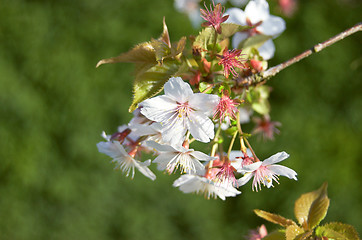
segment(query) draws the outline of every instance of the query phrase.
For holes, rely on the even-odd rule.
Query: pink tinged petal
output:
[[[268,60],[272,58],[274,56],[275,50],[275,46],[272,40],[273,39],[269,39],[261,46],[258,49],[260,56],[262,56],[264,60]]]
[[[190,113],[189,130],[190,132],[193,137],[197,140],[203,142],[209,142],[211,138],[212,140],[214,137],[214,125],[212,121],[206,116],[201,113],[195,112],[191,114]]]
[[[289,157],[289,153],[288,155],[287,153],[283,151],[284,152],[280,152],[275,154],[263,161],[263,166],[267,166],[272,164],[280,162],[288,158]]]
[[[188,84],[181,79],[183,78],[177,77],[173,77],[168,80],[168,82],[164,85],[164,89],[165,95],[176,101],[180,103],[184,103],[188,101],[189,99],[193,94],[193,92],[189,84]]]
[[[243,177],[237,180],[237,182],[238,186],[242,186],[246,184],[254,175],[253,173],[246,173]]]
[[[154,181],[156,178],[155,174],[146,166],[149,166],[151,161],[150,160],[146,160],[148,161],[142,162],[135,161],[135,167],[145,176],[149,178]]]
[[[230,8],[229,10],[228,8],[225,14],[225,15],[229,15],[229,17],[226,21],[226,23],[232,23],[244,26],[247,25],[246,20],[246,16],[244,11],[238,8]]]
[[[239,44],[244,40],[249,37],[249,34],[245,32],[237,32],[239,33],[235,33],[232,40],[232,44],[233,48],[237,49],[239,48]]]
[[[289,178],[290,179],[298,180],[297,179],[297,173],[293,170],[287,167],[280,165],[272,165],[267,167],[268,169],[278,175],[284,176]]]
[[[261,25],[256,28],[265,35],[276,37],[278,36],[286,29],[285,22],[282,18],[275,16],[269,16],[269,18],[264,21]]]
[[[250,20],[252,24],[255,24],[261,21],[262,21],[266,20],[269,16],[269,7],[268,3],[264,0],[257,0],[253,1],[250,1],[246,7],[245,9],[245,13],[247,17]]]
[[[189,99],[189,103],[191,108],[197,111],[203,112],[204,114],[208,115],[212,114],[212,113],[219,102],[220,98],[217,95],[200,93],[196,93]]]

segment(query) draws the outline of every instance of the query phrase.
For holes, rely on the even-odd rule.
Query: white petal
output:
[[[264,160],[262,165],[265,166],[280,162],[281,161],[282,161],[289,157],[289,153],[288,155],[287,153],[283,151],[284,152],[280,152],[273,155],[265,160]]]
[[[195,112],[194,112],[189,115],[190,121],[188,122],[189,126],[189,129],[192,136],[197,140],[203,142],[209,142],[211,138],[212,140],[214,137],[214,125],[213,123],[208,117],[201,113]]]
[[[246,5],[245,12],[246,16],[250,19],[251,23],[254,24],[258,23],[259,21],[263,21],[269,17],[269,7],[268,3],[264,0],[257,0],[253,1],[250,1],[247,6]]]
[[[146,100],[141,103],[143,107],[141,109],[141,113],[150,120],[163,123],[164,122],[168,122],[170,118],[174,115],[176,110],[177,104],[176,102],[168,97],[163,95],[164,96],[159,96],[152,98]]]
[[[157,132],[151,125],[147,124],[143,124],[133,123],[134,124],[129,124],[129,128],[133,131],[131,132],[139,136],[153,135],[157,133]]]
[[[174,181],[173,186],[175,187],[179,187],[179,186],[184,184],[195,179],[195,175],[187,174],[180,176],[179,178]]]
[[[158,164],[157,167],[158,170],[162,171],[166,169],[168,164],[170,164],[176,160],[179,154],[166,152],[167,153],[161,153],[158,157],[153,160],[153,162]]]
[[[262,56],[264,60],[268,60],[272,58],[274,55],[275,51],[275,47],[273,42],[272,39],[268,39],[262,46],[261,45],[258,49],[260,56]]]
[[[147,146],[151,147],[157,150],[157,151],[166,152],[177,152],[177,150],[173,147],[169,145],[164,144],[160,144],[156,142],[152,141],[147,141]]]
[[[264,34],[267,35],[275,37],[279,36],[285,29],[286,28],[285,23],[285,22],[282,18],[275,16],[269,16],[269,18],[263,22],[260,26],[257,27],[258,30]]]
[[[242,172],[252,172],[258,169],[262,164],[262,162],[260,161],[247,165],[243,166],[241,173]]]
[[[191,155],[197,159],[204,161],[209,161],[218,159],[216,157],[212,157],[202,152],[198,151],[193,151],[189,153],[191,154],[189,155]]]
[[[165,125],[165,127],[163,131],[162,132],[162,139],[165,143],[169,143],[174,146],[176,146],[182,144],[184,137],[186,133],[187,129],[182,119],[178,118],[177,118],[175,123],[172,125]]]
[[[155,174],[146,166],[149,166],[150,164],[150,160],[148,160],[143,163],[141,162],[135,161],[135,167],[145,176],[151,179],[151,180],[155,180],[156,178]]]
[[[245,32],[238,32],[236,33],[235,33],[232,40],[232,44],[233,48],[239,48],[239,44],[244,40],[249,37],[249,34]]]
[[[106,134],[105,131],[102,131],[101,137],[102,136],[106,141],[110,141],[111,136]]]
[[[111,157],[111,158],[115,158],[124,156],[128,156],[128,154],[124,149],[122,145],[120,145],[120,143],[116,141],[112,141],[114,142],[101,142],[97,143],[97,145],[99,152],[103,153]]]
[[[277,165],[272,165],[267,167],[268,169],[272,171],[276,174],[278,175],[285,176],[291,179],[297,180],[297,173],[293,170],[287,167],[280,165],[275,164]]]
[[[251,173],[248,173],[246,174],[241,178],[237,180],[237,182],[238,186],[242,186],[246,184],[253,176],[255,174]]]
[[[164,85],[164,89],[165,95],[176,101],[180,103],[183,103],[189,100],[189,97],[193,95],[193,92],[189,84],[188,84],[181,79],[183,78],[177,77],[173,77],[168,80],[168,82]]]
[[[217,95],[200,93],[196,93],[190,98],[189,103],[191,108],[204,113],[205,115],[209,115],[213,113],[215,109],[218,104],[220,99]]]
[[[229,17],[226,21],[226,23],[231,23],[238,24],[244,26],[246,25],[246,16],[244,11],[238,8],[229,8],[231,9],[227,9],[227,12],[226,10],[225,15],[229,15]]]

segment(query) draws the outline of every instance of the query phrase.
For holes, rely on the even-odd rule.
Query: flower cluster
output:
[[[171,43],[165,20],[163,32],[159,39],[153,39],[149,42],[140,44],[128,52],[114,58],[102,60],[97,64],[117,62],[131,62],[136,64],[137,73],[134,88],[134,98],[130,110],[134,115],[128,124],[120,127],[117,132],[111,135],[102,134],[105,140],[97,144],[98,150],[112,158],[116,168],[133,178],[135,174],[135,169],[151,180],[155,180],[156,176],[151,170],[151,163],[157,164],[157,169],[169,174],[180,173],[181,175],[172,185],[187,193],[195,192],[203,194],[208,198],[213,197],[223,199],[241,194],[240,188],[252,179],[252,190],[260,190],[262,186],[269,188],[275,183],[279,183],[279,175],[296,180],[297,173],[289,168],[275,164],[289,157],[288,153],[280,152],[263,161],[258,159],[248,140],[251,135],[261,133],[272,140],[273,132],[278,132],[277,123],[270,120],[270,109],[268,100],[270,89],[262,84],[248,84],[243,80],[251,74],[264,70],[265,60],[273,55],[264,55],[263,46],[270,44],[272,37],[280,34],[284,27],[279,18],[269,15],[268,6],[264,0],[256,0],[249,3],[244,11],[237,9],[225,10],[220,3],[201,10],[201,16],[206,22],[202,24],[204,28],[199,35],[192,38],[191,49],[186,49],[187,38],[181,38],[177,43]],[[242,127],[255,113],[261,116],[253,118],[257,125],[252,134],[244,133]],[[196,142],[209,144],[210,148],[206,151],[193,149]],[[154,160],[140,161],[143,152],[155,154]],[[233,49],[229,49],[228,38],[233,38]],[[260,35],[264,45],[254,39],[256,35]],[[242,39],[249,39],[247,45],[243,45]],[[234,142],[240,142],[240,146],[235,146]],[[223,148],[227,142],[229,147]]]

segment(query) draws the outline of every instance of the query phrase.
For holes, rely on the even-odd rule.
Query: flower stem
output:
[[[244,139],[244,140],[252,153],[253,156],[255,161],[260,161],[257,157],[249,142],[245,136]]]
[[[229,160],[231,150],[232,150],[233,145],[235,141],[236,137],[238,133],[238,131],[235,131],[235,132],[231,141],[229,147],[227,155],[227,156]]]

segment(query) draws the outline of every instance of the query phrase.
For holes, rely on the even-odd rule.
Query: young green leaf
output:
[[[297,237],[298,236],[303,234],[304,232],[304,230],[298,226],[296,225],[291,225],[286,228],[285,235],[286,240],[295,240]]]
[[[303,194],[296,200],[294,209],[294,213],[296,218],[300,225],[304,227],[306,230],[308,227],[308,220],[310,209],[314,201],[320,196],[324,189],[328,188],[327,187],[327,183],[324,183],[321,188],[315,191],[304,194]]]
[[[314,200],[311,206],[308,217],[308,223],[309,229],[312,229],[316,227],[325,217],[327,213],[329,206],[330,201],[327,195],[327,184],[325,184],[317,199]]]
[[[167,26],[165,21],[165,17],[163,17],[163,32],[159,39],[157,39],[165,43],[168,47],[169,48],[171,48],[171,46],[169,34]]]
[[[274,231],[270,233],[262,239],[265,240],[284,240],[285,238],[285,231],[283,230],[277,230],[279,231]]]
[[[322,226],[316,228],[316,235],[319,237],[326,237],[330,239],[351,240],[358,240],[360,239],[358,233],[354,227],[350,225],[337,222],[332,222],[334,223],[329,223]]]
[[[256,35],[255,35],[246,39],[239,44],[238,49],[242,49],[243,50],[242,53],[247,55],[248,56],[252,53],[253,49],[257,49],[263,45],[266,41],[272,38],[272,36],[271,36],[260,34]]]
[[[156,62],[155,51],[151,43],[147,42],[136,45],[133,49],[116,57],[105,59],[100,60],[97,64],[96,67],[98,67],[103,64],[122,62],[125,62],[143,64],[147,63],[148,64],[155,64]]]
[[[215,37],[215,30],[211,27],[207,27],[202,30],[196,38],[194,43],[193,45],[197,47],[201,47],[203,49],[207,49],[207,46],[214,43]],[[231,23],[221,23],[222,33],[217,35],[217,42],[220,42],[227,38],[231,37],[233,35],[237,32],[245,30],[252,28],[248,26],[242,26],[237,24]]]
[[[293,220],[287,219],[279,215],[271,213],[261,210],[255,209],[254,211],[256,215],[260,216],[259,217],[263,218],[268,221],[273,223],[278,224],[284,227],[291,226],[295,225],[296,227],[296,223]]]
[[[154,96],[160,92],[163,88],[164,84],[168,81],[168,79],[176,73],[180,67],[180,63],[178,61],[170,60],[164,62],[161,66],[156,64],[151,68],[137,75],[135,81],[133,89],[134,95],[133,101],[129,109],[129,113],[133,111],[137,108],[138,103],[142,102],[142,101]]]

